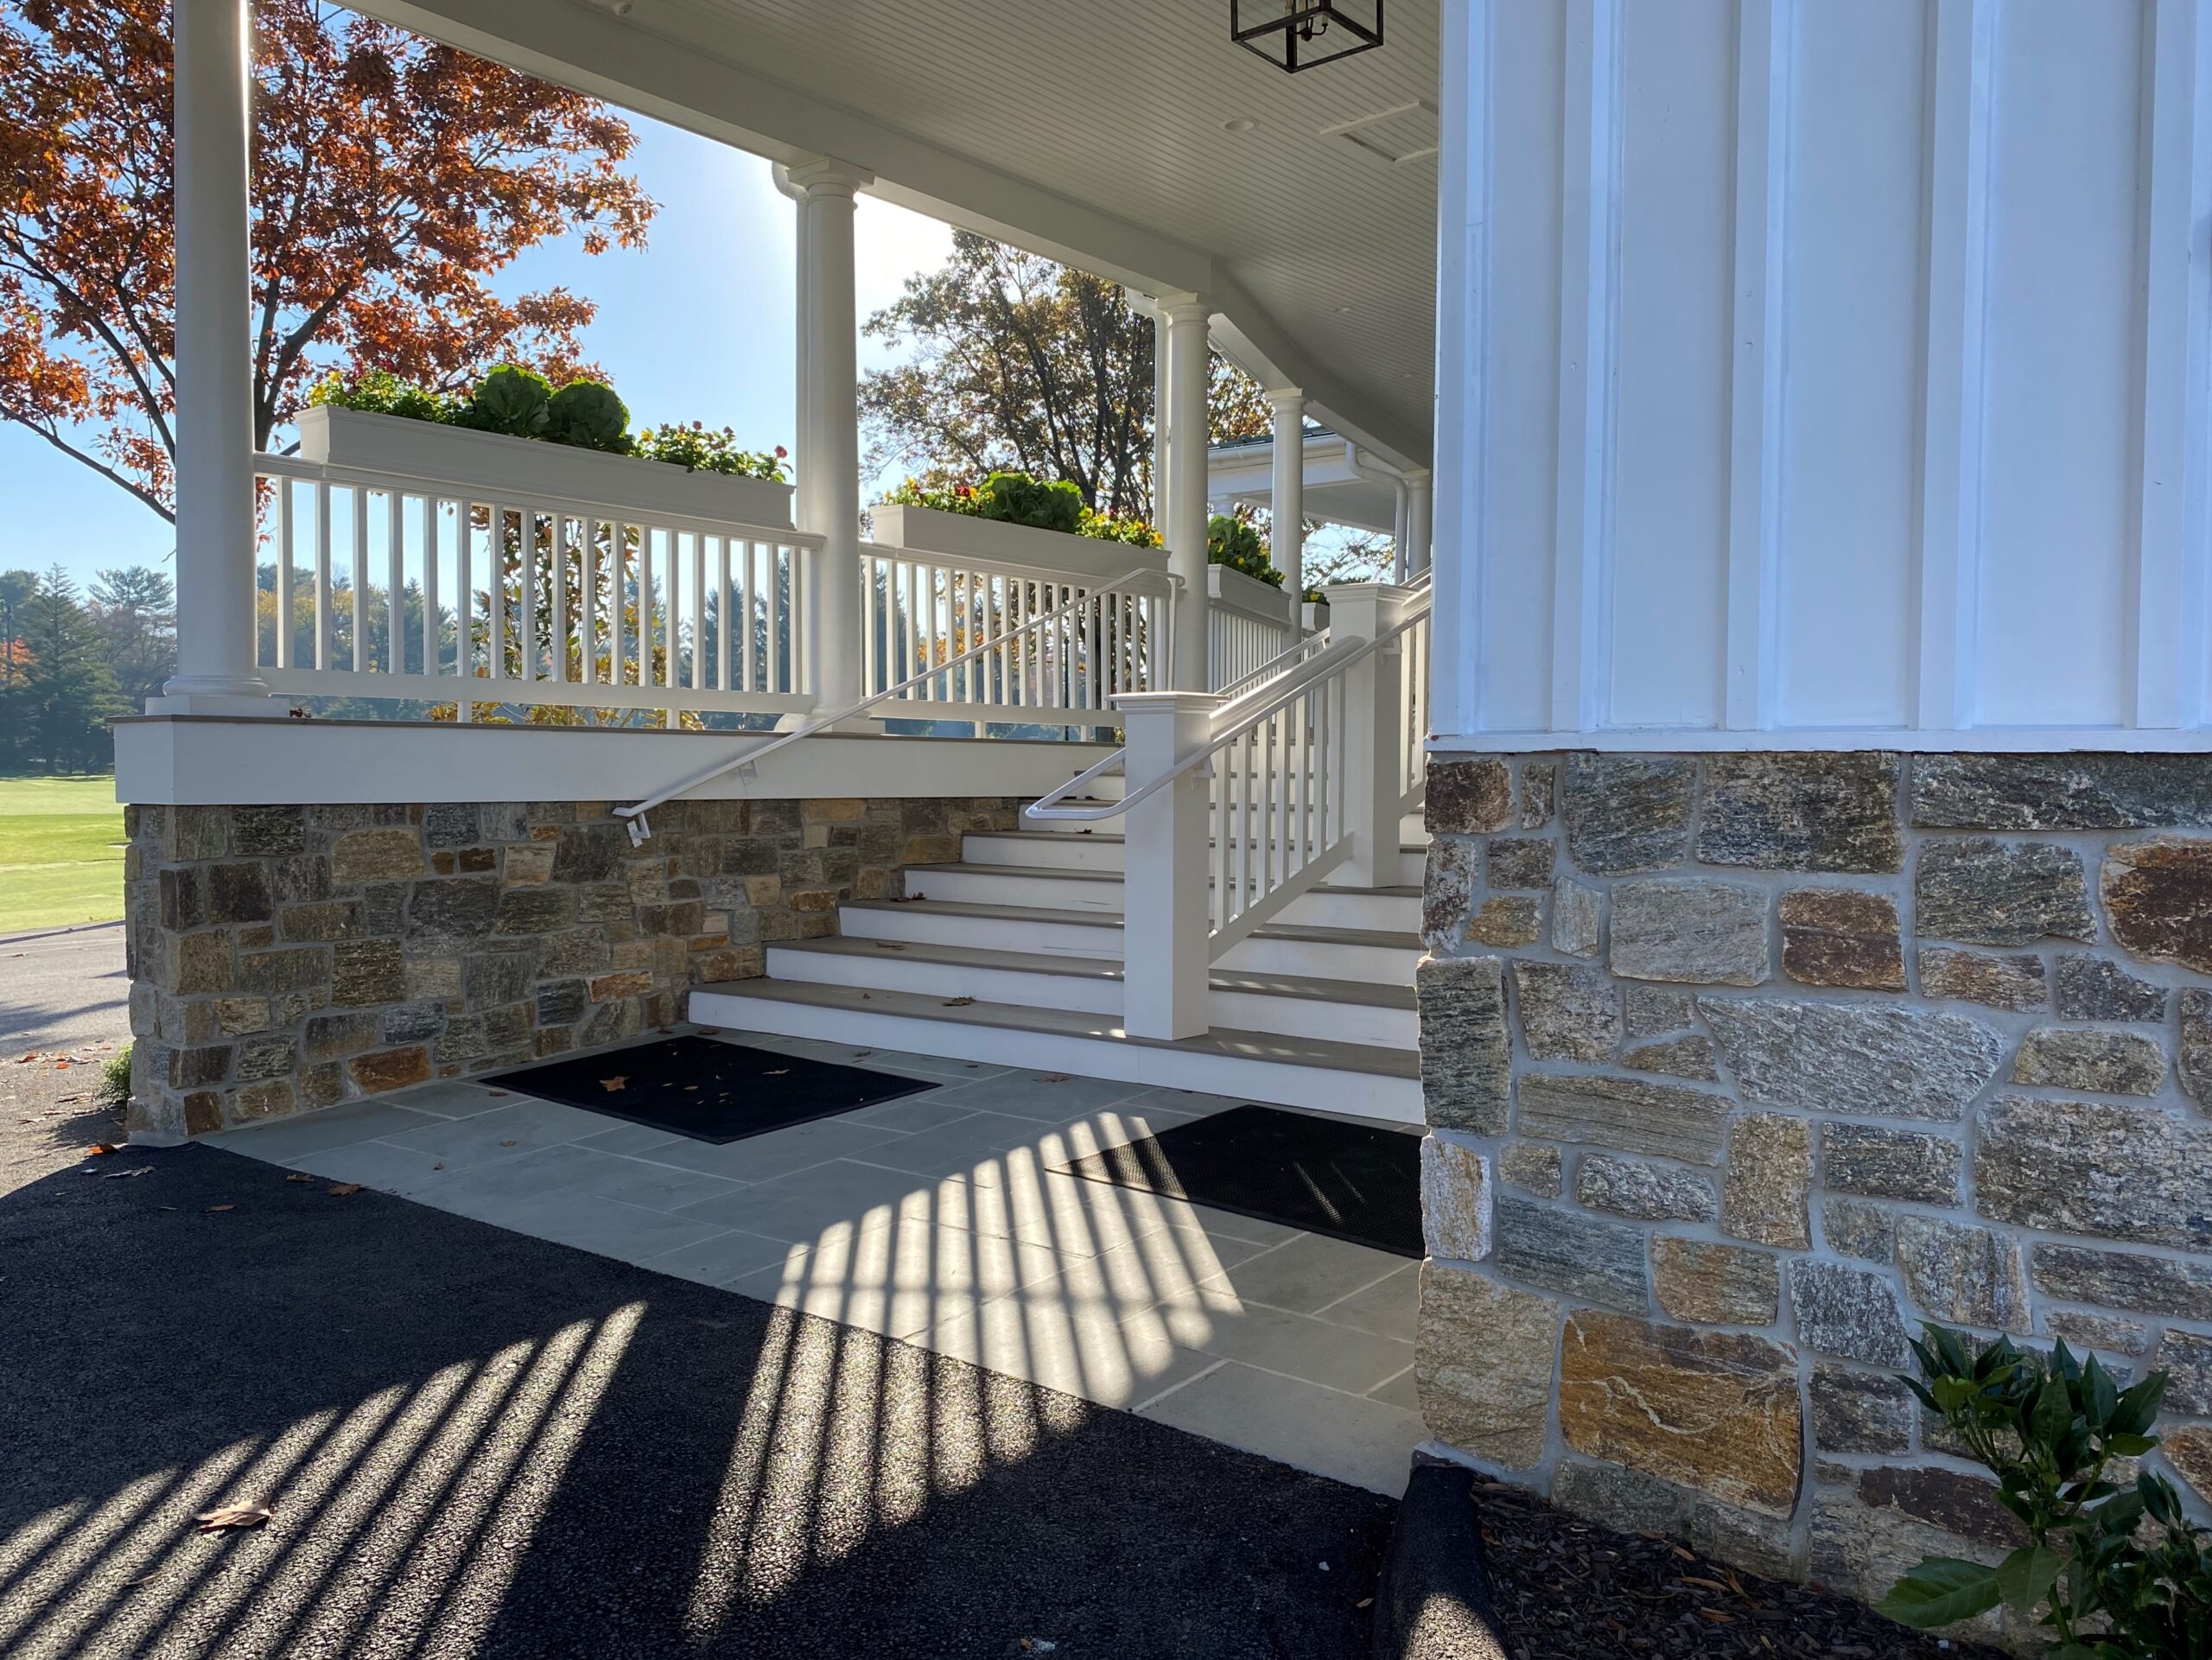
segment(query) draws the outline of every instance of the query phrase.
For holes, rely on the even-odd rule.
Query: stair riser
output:
[[[954,916],[906,910],[868,909],[842,911],[841,932],[848,938],[898,940],[994,950],[1118,959],[1122,955],[1122,930],[1118,925],[1096,927],[1071,926],[1059,921]]]
[[[1015,874],[941,867],[909,869],[906,874],[906,895],[944,901],[1090,913],[1117,917],[1123,912],[1122,883],[1069,876],[1042,868]],[[1277,915],[1281,922],[1306,926],[1408,932],[1419,930],[1421,905],[1417,898],[1351,891],[1315,892],[1301,895]]]
[[[874,952],[866,957],[791,950],[771,945],[767,953],[767,974],[775,980],[974,999],[978,1002],[1115,1015],[1122,1008],[1121,982],[1080,975],[1042,974],[902,958],[896,951]],[[1215,1027],[1408,1050],[1417,1047],[1418,1023],[1414,1010],[1217,989],[1211,994],[1210,1021]]]
[[[1397,985],[1413,985],[1419,951],[1337,942],[1250,938],[1238,943],[1219,960],[1224,969]]]
[[[1029,867],[1043,869],[1076,869],[1116,871],[1124,869],[1125,846],[1119,841],[1076,836],[1056,836],[1048,842],[979,833],[964,837],[963,857],[970,862]],[[1402,853],[1396,881],[1402,885],[1420,886],[1425,878],[1426,854],[1418,850]]]
[[[690,995],[690,1019],[726,1029],[803,1037],[963,1059],[1232,1096],[1249,1101],[1303,1107],[1410,1125],[1422,1123],[1421,1091],[1417,1079],[1147,1047],[1108,1040],[740,997],[697,989]]]

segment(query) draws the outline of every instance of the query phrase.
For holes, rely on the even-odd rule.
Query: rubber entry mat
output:
[[[1059,1166],[1065,1173],[1168,1196],[1418,1259],[1424,1255],[1420,1197],[1419,1135],[1249,1103]]]
[[[715,1144],[724,1144],[931,1089],[937,1084],[687,1034],[634,1047],[544,1064],[480,1081]]]

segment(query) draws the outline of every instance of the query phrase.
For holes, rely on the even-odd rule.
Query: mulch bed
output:
[[[1517,1489],[1478,1480],[1474,1492],[1497,1614],[1518,1660],[1591,1660],[1596,1656],[1676,1657],[1692,1660],[2008,1660],[1997,1650],[1908,1631],[1846,1596],[1814,1587],[1771,1581],[1705,1560],[1663,1536],[1619,1533],[1573,1517]]]

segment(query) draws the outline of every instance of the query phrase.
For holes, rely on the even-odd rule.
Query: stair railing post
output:
[[[1342,789],[1344,828],[1351,843],[1339,881],[1348,886],[1372,887],[1395,884],[1400,877],[1402,667],[1400,646],[1395,642],[1345,671]],[[1396,625],[1410,596],[1406,589],[1386,583],[1332,585],[1325,589],[1332,645],[1376,638]]]
[[[1203,1035],[1210,1027],[1209,989],[1211,922],[1208,852],[1211,779],[1202,764],[1128,811],[1125,825],[1123,966],[1124,1028],[1130,1036],[1168,1040]],[[1165,690],[1122,695],[1115,699],[1127,730],[1126,792],[1131,796],[1206,745],[1217,700],[1209,693]]]

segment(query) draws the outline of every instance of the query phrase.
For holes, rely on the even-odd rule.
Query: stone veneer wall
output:
[[[1897,1381],[1920,1320],[2096,1352],[2119,1370],[2170,1369],[2165,1458],[2187,1486],[2212,1496],[2212,758],[1777,754],[1571,754],[1439,761],[1428,775],[1427,957],[1418,975],[1429,1138],[1422,1148],[1427,1237],[1416,1380],[1431,1434],[1569,1508],[1629,1529],[1670,1532],[1770,1576],[1811,1577],[1872,1600],[1924,1553],[1993,1557],[2014,1536],[2012,1517]]]
[[[904,864],[957,861],[963,831],[1014,828],[1020,804],[1004,799],[678,801],[655,811],[653,838],[637,849],[605,803],[128,807],[125,887],[133,1053],[132,1129],[188,1135],[620,1040],[679,1017],[689,985],[760,976],[766,942],[834,934],[839,900],[896,895]]]

